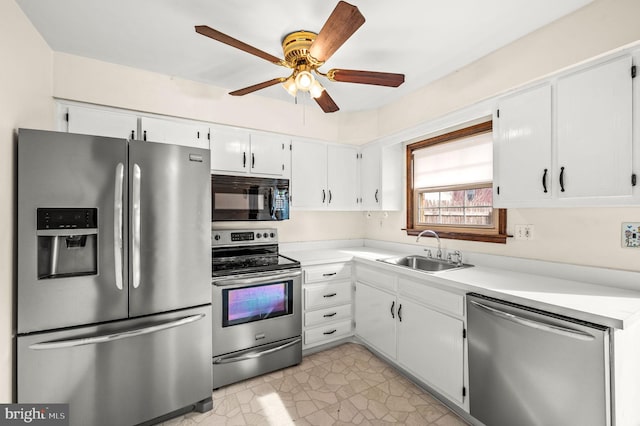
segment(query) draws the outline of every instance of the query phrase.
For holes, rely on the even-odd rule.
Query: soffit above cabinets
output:
[[[185,2],[169,0],[59,0],[53,1],[15,0],[53,50],[147,70],[222,87],[230,91],[285,75],[287,70],[196,33],[194,25],[207,25],[275,56],[282,57],[281,40],[287,33],[302,29],[318,32],[338,1],[295,2],[280,0],[265,2],[242,0],[228,2],[196,0]],[[343,111],[356,111],[381,107],[541,27],[590,3],[593,0],[486,0],[459,0],[452,2],[429,0],[403,0],[394,2],[350,0],[364,15],[366,22],[330,59],[322,72],[334,67],[406,74],[405,84],[398,88],[321,81]],[[294,99],[279,84],[247,96],[264,96],[293,103]]]

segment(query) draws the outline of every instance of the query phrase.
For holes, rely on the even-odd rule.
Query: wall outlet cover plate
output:
[[[623,248],[640,248],[640,222],[623,222],[622,225],[622,231],[621,235]]]

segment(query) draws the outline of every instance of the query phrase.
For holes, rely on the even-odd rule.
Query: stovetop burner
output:
[[[212,273],[213,277],[296,268],[300,267],[300,263],[278,253],[277,234],[276,229],[261,229],[259,230],[218,230],[212,232]]]

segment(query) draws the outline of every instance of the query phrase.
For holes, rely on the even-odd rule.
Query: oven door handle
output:
[[[218,357],[213,359],[213,364],[224,364],[242,361],[250,359],[255,359],[287,348],[295,345],[301,342],[301,337],[294,340],[278,346],[255,352],[252,352],[240,355],[233,355]]]
[[[293,278],[301,275],[302,271],[298,269],[292,272],[279,273],[267,272],[253,275],[248,278],[227,278],[213,281],[213,285],[220,287],[240,285],[249,285],[258,283],[262,283],[266,281],[275,281],[288,278]]]

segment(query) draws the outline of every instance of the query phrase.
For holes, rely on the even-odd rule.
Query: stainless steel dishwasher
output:
[[[552,426],[579,425],[612,425],[611,407],[609,353],[609,328],[568,318],[475,294],[468,294],[467,299],[467,318],[469,365],[469,391],[470,415],[489,426],[537,425]]]

